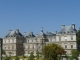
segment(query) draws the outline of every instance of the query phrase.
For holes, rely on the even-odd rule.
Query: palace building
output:
[[[9,32],[3,39],[3,50],[5,50],[6,54],[9,55],[10,53],[10,51],[12,56],[21,55],[22,52],[26,52],[24,54],[25,56],[29,56],[30,54],[30,52],[34,52],[34,55],[36,55],[36,52],[42,52],[42,50],[43,46],[49,44],[54,43],[58,44],[64,48],[68,55],[72,54],[71,53],[71,50],[74,49],[79,49],[77,48],[77,44],[76,35],[77,31],[75,27],[75,24],[70,25],[72,26],[68,26],[62,25],[62,27],[61,31],[57,32],[56,30],[56,33],[50,32],[46,32],[45,34],[42,28],[40,32],[40,33],[36,35],[33,34],[33,32],[30,32],[29,34],[25,32],[24,34],[21,34],[19,30],[19,29],[14,30],[16,31],[9,30]]]

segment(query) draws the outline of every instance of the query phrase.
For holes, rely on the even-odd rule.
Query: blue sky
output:
[[[76,24],[76,26],[77,30],[80,26],[80,0],[0,0],[0,37],[2,38],[8,34],[9,30],[14,30],[19,29],[22,34],[25,32],[29,33],[29,32],[33,31],[33,32],[35,35],[40,33],[41,27],[43,27],[44,31],[45,32],[49,31],[54,32],[57,30],[58,31],[62,30],[61,29],[62,24],[69,25],[73,24],[72,23]]]

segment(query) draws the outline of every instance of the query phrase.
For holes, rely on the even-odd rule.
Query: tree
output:
[[[78,50],[72,50],[71,53],[72,53],[72,57],[77,58],[79,55],[80,54]]]
[[[24,57],[25,52],[23,52],[25,51],[21,52],[21,54],[25,59],[25,55]]]
[[[4,51],[2,48],[2,54],[6,55],[5,49]]]
[[[39,52],[36,52],[36,56],[38,60],[39,58]]]
[[[64,53],[64,49],[60,46],[56,44],[49,44],[45,46],[44,47],[42,51],[45,59],[46,60],[57,60],[58,56],[60,56]]]
[[[3,60],[10,60],[11,57],[9,56],[5,56],[5,59]]]
[[[77,35],[77,40],[79,44],[80,42],[80,30],[78,30]]]
[[[34,56],[32,51],[30,54],[30,56],[28,60],[34,60]]]
[[[15,60],[20,60],[18,56],[15,56]]]
[[[11,54],[13,53],[9,52],[9,56],[11,56]]]

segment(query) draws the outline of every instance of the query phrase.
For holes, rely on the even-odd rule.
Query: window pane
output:
[[[59,41],[61,41],[61,37],[59,37]]]
[[[73,40],[73,37],[71,35],[71,40]]]
[[[73,45],[71,45],[71,48],[73,48]]]
[[[67,45],[65,45],[65,48],[67,48]]]

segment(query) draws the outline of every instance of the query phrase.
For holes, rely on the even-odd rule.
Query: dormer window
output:
[[[68,32],[69,34],[69,31]]]
[[[72,31],[71,31],[72,33],[74,32]]]
[[[63,33],[61,32],[60,32],[61,34]]]
[[[64,33],[65,35],[65,32]]]

